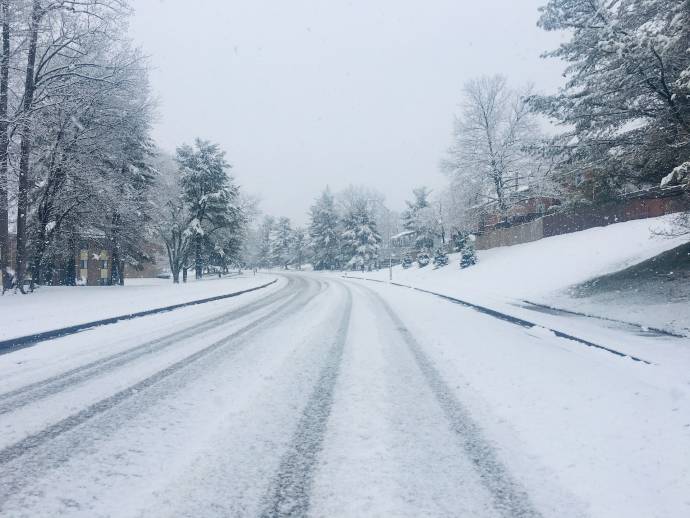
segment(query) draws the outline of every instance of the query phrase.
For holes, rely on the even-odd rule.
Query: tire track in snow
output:
[[[50,442],[56,439],[136,396],[146,397],[146,391],[158,383],[174,375],[183,373],[184,369],[191,366],[228,346],[232,347],[231,351],[248,344],[247,338],[255,331],[260,331],[261,325],[274,324],[284,320],[294,313],[300,311],[307,302],[319,294],[320,290],[315,292],[306,288],[297,301],[291,300],[277,310],[248,324],[230,335],[165,368],[135,384],[89,406],[44,429],[0,450],[0,466],[8,465],[14,461],[18,463],[0,471],[0,501],[28,483],[28,479],[46,469],[54,468],[67,461],[79,446],[78,437],[70,443],[72,447],[55,451],[50,451]],[[152,404],[167,393],[150,395],[138,409],[139,412],[144,411],[147,405]],[[184,378],[175,388],[183,388]],[[42,451],[45,445],[48,449]]]
[[[94,361],[48,378],[30,384],[0,395],[0,415],[17,410],[22,407],[48,397],[57,393],[128,364],[140,358],[166,349],[182,341],[193,337],[197,338],[202,333],[249,315],[275,303],[296,297],[291,291],[294,278],[289,278],[288,284],[280,290],[264,298],[237,309],[231,312],[128,349]],[[297,288],[304,288],[305,282],[299,279],[301,285]]]
[[[352,307],[352,295],[349,287],[344,286],[347,296],[341,320],[334,334],[333,341],[325,363],[297,426],[296,432],[281,461],[279,469],[270,488],[269,495],[263,505],[262,518],[296,516],[306,516],[309,509],[311,488],[314,472],[322,445],[334,397],[334,391],[346,342]]]
[[[458,438],[463,449],[475,467],[482,483],[492,496],[496,510],[507,518],[538,518],[542,515],[535,509],[526,491],[503,464],[492,446],[483,435],[481,428],[473,419],[469,412],[445,382],[431,360],[424,352],[421,346],[387,302],[379,294],[367,288],[363,288],[368,290],[385,311],[414,357],[416,363],[448,420],[450,426]]]

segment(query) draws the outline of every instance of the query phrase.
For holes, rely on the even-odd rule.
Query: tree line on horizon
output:
[[[253,266],[260,268],[280,267],[286,269],[292,266],[299,270],[307,262],[318,270],[351,269],[372,268],[378,260],[378,254],[382,241],[379,229],[386,228],[391,219],[390,211],[383,205],[383,196],[372,189],[351,186],[334,195],[327,186],[309,210],[309,224],[307,228],[292,226],[289,218],[284,217],[276,218],[266,215],[253,230],[248,240],[246,260]]]

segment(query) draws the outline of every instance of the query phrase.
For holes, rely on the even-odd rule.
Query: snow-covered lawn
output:
[[[628,300],[608,300],[606,304],[598,304],[594,301],[581,300],[575,301],[568,296],[568,287],[608,273],[615,272],[648,259],[688,241],[687,237],[669,239],[657,236],[654,231],[667,229],[673,216],[631,221],[543,239],[530,243],[478,251],[479,264],[460,271],[458,254],[451,254],[449,266],[434,271],[432,265],[419,269],[415,263],[409,270],[393,267],[393,280],[465,299],[475,303],[508,309],[518,316],[535,316],[532,311],[525,312],[513,304],[528,300],[615,318],[627,315]],[[677,323],[690,322],[690,304],[678,303],[671,306],[662,301],[654,306],[655,311],[637,312],[628,319],[649,327],[667,327],[678,331]],[[388,280],[389,271],[385,269],[377,272],[367,272],[365,277]]]
[[[449,288],[464,294],[489,295],[502,299],[509,298],[530,298],[541,297],[569,286],[606,273],[610,273],[635,264],[688,241],[687,237],[670,239],[654,236],[651,231],[667,228],[670,221],[669,216],[626,222],[543,239],[529,243],[478,251],[479,263],[474,266],[460,271],[458,254],[451,254],[449,266],[434,270],[432,265],[419,269],[416,263],[406,271],[399,266],[394,267],[394,282],[414,282]],[[366,274],[375,278],[388,279],[388,269]]]
[[[0,340],[46,331],[68,326],[186,302],[240,291],[271,282],[274,276],[261,274],[254,276],[250,273],[239,276],[225,277],[221,279],[209,277],[200,281],[191,280],[185,284],[174,285],[171,280],[150,278],[144,279],[126,279],[126,286],[88,287],[41,287],[33,293],[26,295],[8,293],[0,298]]]

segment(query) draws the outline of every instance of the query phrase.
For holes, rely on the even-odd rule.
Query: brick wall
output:
[[[501,228],[482,234],[478,235],[475,244],[476,248],[482,250],[502,246],[510,246],[516,244],[535,241],[544,237],[543,228],[543,217],[524,224],[505,228]]]
[[[686,211],[690,211],[690,192],[681,188],[661,190],[653,190],[614,202],[594,207],[585,207],[551,214],[525,224],[504,228],[495,229],[477,236],[476,246],[480,250],[535,241],[542,238],[574,232],[615,223],[648,218]]]

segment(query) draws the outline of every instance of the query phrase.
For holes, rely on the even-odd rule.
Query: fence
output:
[[[601,205],[568,210],[545,216],[527,223],[510,227],[494,229],[477,236],[476,247],[481,250],[502,246],[507,246],[534,241],[542,238],[574,232],[615,223],[660,216],[690,210],[690,192],[680,187],[666,189],[656,189],[633,194],[621,200]]]

